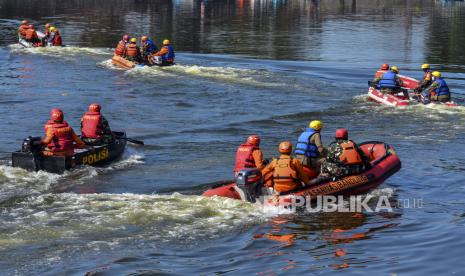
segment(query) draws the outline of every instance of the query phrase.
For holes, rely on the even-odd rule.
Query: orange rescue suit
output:
[[[48,151],[44,151],[44,155],[66,156],[70,156],[74,154],[74,146],[73,142],[77,142],[76,143],[78,147],[84,147],[84,144],[81,139],[77,136],[73,130],[68,124],[67,122],[49,124],[48,121],[44,128],[46,129],[46,137],[42,143],[47,145]]]
[[[360,154],[357,150],[355,145],[353,141],[348,141],[340,144],[341,148],[342,148],[342,152],[339,158],[342,163],[346,165],[358,165],[363,164],[363,160]]]
[[[26,35],[26,31],[30,28],[29,27],[26,23],[25,25],[21,25],[18,30],[18,33],[23,37],[27,36]]]
[[[118,44],[114,52],[114,54],[120,56],[124,56],[126,53],[126,47],[127,43],[123,40],[121,40]]]
[[[138,48],[136,44],[134,43],[130,43],[127,48],[126,55],[128,57],[137,57],[138,55]]]
[[[301,182],[308,183],[309,179],[308,175],[304,172],[302,163],[298,160],[293,158],[288,155],[282,154],[279,159],[274,159],[263,171],[266,186],[273,186],[274,190],[279,193],[293,191],[301,186]],[[271,179],[271,172],[272,174],[272,182]]]
[[[36,31],[34,29],[30,29],[28,28],[26,32],[25,38],[27,38],[25,39],[29,41],[31,40],[38,39],[38,37]]]

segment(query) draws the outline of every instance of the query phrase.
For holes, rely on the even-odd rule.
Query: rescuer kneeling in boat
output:
[[[390,71],[388,71],[382,74],[383,75],[374,79],[373,84],[377,84],[379,86],[380,90],[383,94],[396,94],[400,92],[404,92],[404,96],[408,97],[408,92],[401,89],[402,85],[403,85],[402,81],[397,75],[399,72],[397,66],[392,66]]]
[[[140,50],[138,46],[137,45],[137,38],[131,38],[126,50],[126,54],[125,58],[130,61],[135,62],[139,62],[140,60]]]
[[[27,37],[26,36],[26,31],[28,30],[29,26],[29,22],[27,20],[23,20],[21,23],[20,28],[19,26],[18,32],[19,36],[21,36],[23,38]]]
[[[85,145],[81,139],[77,136],[73,130],[64,119],[63,112],[59,109],[52,109],[51,114],[51,120],[45,125],[46,135],[45,139],[41,141],[46,147],[43,153],[46,156],[73,156],[75,147],[83,148]],[[76,143],[76,146],[73,144]]]
[[[278,159],[274,159],[263,169],[262,174],[264,177],[265,186],[272,187],[277,194],[289,192],[305,186],[309,181],[309,176],[304,171],[302,163],[297,159],[290,156],[292,152],[292,145],[289,141],[280,142],[279,149],[280,156]]]
[[[50,35],[48,39],[48,44],[54,46],[62,46],[62,39],[59,30],[55,27],[50,27]]]
[[[114,54],[118,56],[124,57],[126,55],[127,47],[127,46],[129,42],[129,35],[125,34],[122,38],[123,39],[119,41],[115,49]]]
[[[442,79],[441,74],[439,71],[435,71],[432,73],[433,79],[433,81],[430,87],[428,87],[423,95],[426,99],[427,102],[428,98],[430,101],[443,102],[449,102],[451,99],[451,94],[448,86],[444,79]]]
[[[27,31],[26,29],[26,33],[25,37],[26,41],[30,42],[34,44],[36,44],[40,42],[39,38],[38,37],[37,32],[35,30],[34,25],[29,25]]]
[[[155,53],[158,49],[154,42],[146,36],[142,36],[141,39],[141,54],[144,61],[150,63],[148,64],[153,64],[153,63],[149,57],[151,55]]]
[[[235,166],[234,170],[235,176],[241,170],[245,168],[256,168],[261,170],[265,167],[263,159],[263,154],[259,147],[260,143],[260,137],[257,135],[252,135],[247,138],[245,143],[240,145],[237,150],[236,153]]]
[[[313,120],[301,135],[299,136],[294,153],[296,155],[296,159],[300,161],[303,165],[313,169],[317,174],[320,168],[322,160],[326,157],[326,150],[322,143],[321,136],[320,132],[323,126],[322,122],[318,120]]]
[[[381,65],[379,70],[375,73],[375,78],[379,77],[382,74],[388,71],[389,71],[390,67],[389,64],[385,63]]]
[[[169,65],[174,64],[174,60],[175,56],[174,48],[170,45],[170,41],[168,39],[164,39],[166,40],[163,40],[163,46],[159,52],[155,53],[155,56],[160,56],[162,59],[162,65]]]
[[[84,142],[89,145],[95,145],[106,144],[110,143],[114,141],[114,137],[111,130],[107,120],[105,118],[101,113],[101,107],[98,103],[94,103],[89,105],[88,112],[85,113],[81,119],[81,137]]]
[[[335,141],[330,144],[328,148],[328,152],[326,160],[323,163],[321,169],[321,174],[318,178],[325,177],[330,177],[334,179],[338,179],[348,175],[358,174],[366,170],[369,165],[368,159],[363,152],[357,145],[356,143],[348,138],[348,129],[337,129],[335,135]]]

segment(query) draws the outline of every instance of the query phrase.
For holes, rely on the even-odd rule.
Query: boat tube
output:
[[[80,165],[103,166],[121,157],[126,147],[126,132],[113,132],[116,139],[112,143],[75,150],[74,155],[68,157],[60,156],[46,156],[42,155],[42,146],[40,143],[40,137],[29,137],[24,140],[21,150],[12,153],[12,166],[21,168],[30,171],[37,171],[41,170],[53,173],[61,174],[68,170]]]

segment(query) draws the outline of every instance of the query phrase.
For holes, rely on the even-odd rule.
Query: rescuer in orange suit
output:
[[[88,111],[82,116],[81,121],[81,137],[83,141],[87,144],[98,145],[104,143],[111,143],[114,139],[113,135],[108,122],[105,118],[101,113],[101,107],[98,103],[93,103],[89,105]]]
[[[45,139],[42,140],[42,144],[46,146],[45,150],[42,152],[46,156],[73,156],[75,147],[80,148],[84,147],[85,145],[81,139],[77,136],[73,130],[64,119],[63,112],[59,109],[52,109],[51,114],[51,120],[45,125],[46,135]],[[73,144],[76,143],[76,146]]]
[[[304,171],[301,161],[290,156],[292,152],[292,145],[289,141],[280,142],[279,149],[280,156],[278,159],[274,159],[262,170],[262,174],[264,177],[265,186],[272,187],[276,193],[283,193],[298,189],[299,188],[306,185],[309,181],[309,176]]]
[[[259,147],[260,141],[260,137],[257,135],[252,135],[247,138],[245,143],[239,146],[236,153],[235,166],[234,171],[236,175],[241,169],[248,168],[257,168],[261,170],[264,168],[263,154]]]
[[[29,28],[29,22],[27,20],[23,20],[21,23],[21,24],[18,30],[18,34],[22,37],[25,38],[27,29]]]
[[[39,39],[37,33],[35,30],[34,25],[29,25],[27,31],[26,29],[26,33],[25,37],[26,41],[33,43],[37,43],[41,41]]]

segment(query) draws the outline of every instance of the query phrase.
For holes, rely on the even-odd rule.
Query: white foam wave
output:
[[[177,193],[170,195],[103,194],[89,194],[81,195],[69,193],[61,194],[46,194],[31,197],[26,201],[17,204],[6,213],[2,213],[2,220],[7,222],[2,228],[0,235],[0,248],[5,248],[22,244],[35,244],[51,239],[70,239],[83,238],[89,241],[115,242],[119,238],[147,243],[176,241],[181,242],[191,242],[195,240],[220,236],[227,232],[262,222],[266,219],[259,209],[252,204],[242,201],[219,197],[207,198],[199,196],[185,196]]]
[[[9,46],[12,52],[16,53],[20,53],[37,54],[49,56],[73,56],[85,54],[100,55],[107,55],[111,54],[112,49],[106,48],[101,48],[79,47],[74,46],[56,47],[47,47],[25,48],[18,44],[14,44]]]

